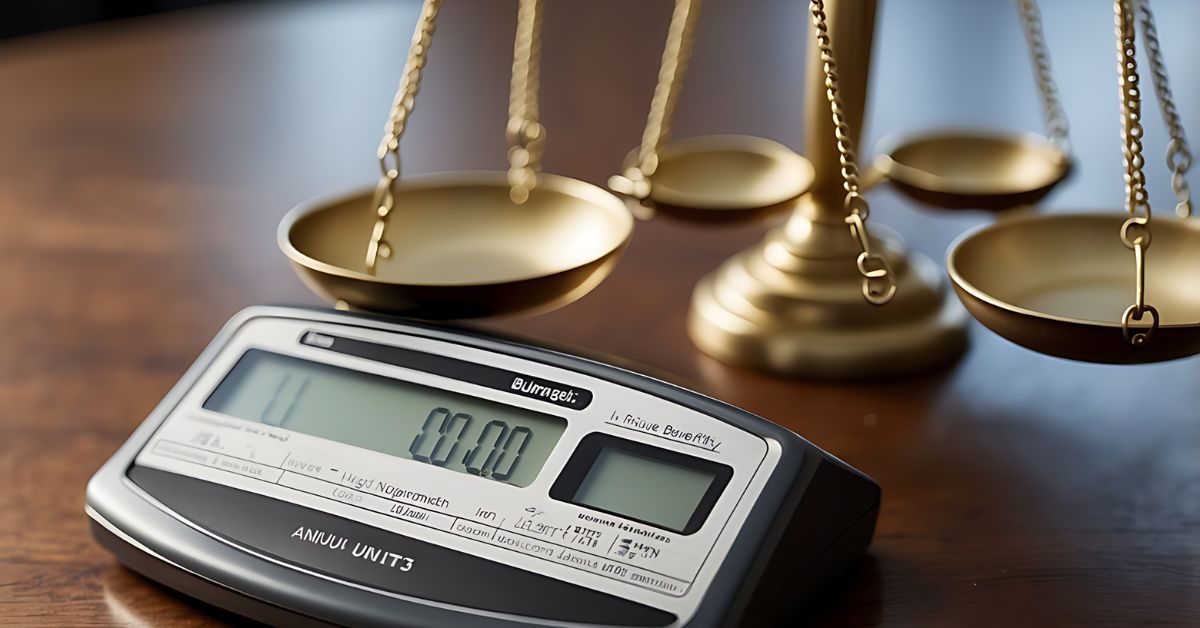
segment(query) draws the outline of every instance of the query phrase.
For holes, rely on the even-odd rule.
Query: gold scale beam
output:
[[[956,358],[966,347],[966,313],[948,289],[941,269],[921,253],[906,251],[897,234],[872,222],[872,248],[883,253],[897,274],[898,288],[891,302],[880,307],[865,302],[855,260],[860,251],[846,228],[843,185],[819,52],[809,27],[805,95],[805,154],[816,170],[812,191],[798,199],[787,223],[771,231],[762,242],[728,260],[695,287],[688,324],[690,336],[700,349],[724,362],[788,375],[828,379],[874,378],[921,370]],[[826,10],[832,45],[838,62],[841,94],[854,142],[862,135],[876,10],[876,0],[826,0]]]

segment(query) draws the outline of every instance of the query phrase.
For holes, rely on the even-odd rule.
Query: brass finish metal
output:
[[[1038,201],[1067,176],[1071,169],[1068,123],[1051,70],[1049,53],[1045,43],[1040,13],[1035,0],[1016,0],[1040,94],[1048,137],[1031,134],[1013,135],[971,130],[947,131],[922,134],[894,145],[876,160],[875,168],[903,192],[920,202],[943,209],[978,209],[997,211],[1026,206]]]
[[[951,295],[937,266],[920,254],[906,252],[897,235],[872,222],[872,233],[865,239],[869,249],[886,260],[896,284],[895,295],[885,308],[864,301],[861,274],[854,261],[862,254],[859,241],[848,233],[845,182],[841,173],[843,152],[855,150],[852,137],[839,138],[830,110],[820,43],[814,36],[809,46],[806,80],[805,151],[815,170],[811,191],[788,205],[792,213],[786,224],[770,232],[763,242],[731,258],[700,282],[694,291],[688,328],[693,341],[705,352],[725,362],[784,374],[826,379],[873,378],[922,370],[957,357],[966,346],[966,313]],[[826,20],[830,42],[840,66],[837,81],[844,124],[849,128],[862,128],[876,5],[875,0],[827,0]]]
[[[546,138],[546,130],[538,120],[538,100],[540,65],[541,31],[544,0],[518,0],[518,20],[514,48],[510,90],[509,115],[506,131],[508,143],[510,197],[514,203],[521,204],[525,202],[536,185]]]
[[[812,167],[804,158],[780,144],[758,137],[735,135],[705,136],[667,142],[671,124],[692,48],[695,25],[700,12],[701,0],[676,0],[656,85],[641,143],[626,157],[621,174],[609,178],[610,189],[645,207],[677,218],[702,222],[729,222],[751,219],[786,208],[786,203],[802,195],[812,183]]]
[[[1176,214],[1182,218],[1191,217],[1192,209],[1189,187],[1185,177],[1192,163],[1192,157],[1180,117],[1175,106],[1157,32],[1155,19],[1148,0],[1137,0],[1139,20],[1143,32],[1147,54],[1150,62],[1155,91],[1162,116],[1170,137],[1165,157],[1168,168],[1172,171],[1171,182],[1172,190],[1176,197]]]
[[[1200,228],[1193,220],[1156,219],[1151,232],[1151,208],[1145,187],[1142,151],[1142,107],[1136,56],[1135,7],[1144,0],[1114,0],[1126,191],[1124,219],[1114,214],[1092,214],[1029,216],[1001,222],[963,237],[949,249],[948,268],[959,295],[972,314],[995,332],[1019,344],[1050,355],[1092,362],[1128,364],[1163,361],[1200,353],[1200,269],[1193,260],[1200,247]],[[1171,101],[1161,58],[1152,64],[1160,82],[1159,95]],[[1147,9],[1142,4],[1143,28],[1153,30],[1152,15],[1146,23]],[[1133,272],[1128,268],[1129,252],[1133,253]]]
[[[1200,222],[1175,218],[1156,218],[1150,258],[1153,263],[1145,266],[1145,301],[1159,307],[1140,321],[1130,321],[1132,336],[1151,332],[1154,316],[1161,317],[1151,339],[1134,350],[1122,330],[1123,312],[1127,311],[1136,278],[1130,267],[1130,253],[1116,236],[1125,219],[1116,213],[1030,215],[1014,217],[964,235],[950,247],[947,263],[956,291],[971,314],[991,330],[1013,342],[1042,353],[1081,361],[1122,364],[1155,362],[1200,354],[1200,268],[1195,257],[1200,248]]]
[[[870,211],[869,203],[861,192],[855,148],[856,141],[851,134],[840,92],[837,65],[831,42],[823,0],[810,0],[810,7],[814,36],[824,77],[826,99],[829,105],[845,194],[843,204],[847,214],[844,219],[859,248],[859,254],[856,258],[856,267],[861,277],[862,295],[867,302],[873,305],[883,305],[890,301],[895,294],[896,286],[895,274],[886,257],[872,251],[871,238],[866,224]]]
[[[372,274],[362,256],[362,234],[369,232],[373,220],[371,191],[363,190],[343,197],[301,204],[282,220],[277,241],[301,277],[313,291],[332,301],[343,301],[355,308],[427,318],[467,318],[553,308],[574,301],[600,283],[612,269],[632,233],[633,219],[621,199],[594,185],[561,176],[540,173],[537,186],[523,205],[512,202],[506,172],[453,172],[408,180],[397,188],[397,206],[404,208],[393,216],[393,256],[381,260]]]
[[[387,258],[392,254],[392,248],[385,238],[391,213],[395,205],[396,187],[399,183],[402,163],[398,144],[407,126],[408,119],[414,109],[423,69],[426,64],[442,0],[424,0],[409,50],[401,82],[394,99],[385,128],[385,133],[377,150],[381,175],[373,196],[376,218],[372,228],[365,259],[368,271],[373,273],[380,257]]]
[[[559,307],[587,293],[608,275],[630,237],[634,221],[623,200],[598,187],[575,179],[538,172],[546,134],[536,115],[542,0],[519,0],[508,128],[508,172],[460,172],[400,181],[399,141],[414,105],[431,40],[440,0],[426,0],[379,152],[382,176],[373,193],[364,191],[332,200],[307,203],[292,210],[279,225],[279,244],[303,280],[317,293],[346,307],[428,318],[470,318]],[[361,254],[365,235],[371,234],[366,255]]]
[[[713,135],[687,138],[666,143],[657,152],[660,159],[649,194],[650,206],[658,212],[681,219],[702,222],[724,222],[745,220],[787,209],[790,202],[808,190],[813,180],[813,167],[807,160],[786,147],[768,139],[742,135]],[[626,159],[627,168],[635,165],[639,150],[635,149]]]
[[[1141,139],[1143,135],[1140,83],[1136,59],[1136,32],[1132,0],[1115,0],[1118,73],[1121,102],[1123,150],[1126,196],[1125,208],[1129,216],[1119,228],[1120,242],[1134,253],[1135,275],[1135,303],[1127,308],[1122,317],[1123,338],[1135,349],[1143,349],[1159,326],[1160,318],[1157,309],[1146,303],[1145,294],[1146,252],[1150,245],[1152,236],[1150,226],[1152,212],[1145,185]],[[1151,325],[1138,333],[1131,331],[1133,321],[1141,321],[1148,312]]]
[[[1033,134],[1019,135],[971,130],[959,131],[940,131],[910,137],[893,148],[887,149],[875,160],[875,168],[905,194],[922,203],[944,209],[977,209],[997,211],[1034,204],[1048,194],[1071,170],[1071,159],[1043,137]]]

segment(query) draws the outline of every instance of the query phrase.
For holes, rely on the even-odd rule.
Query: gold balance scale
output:
[[[643,139],[608,185],[617,195],[584,181],[539,172],[547,130],[538,122],[538,73],[543,0],[519,0],[507,131],[509,171],[448,173],[400,181],[399,143],[414,106],[442,0],[425,0],[379,154],[382,175],[375,189],[298,206],[282,220],[279,244],[310,288],[343,307],[438,319],[481,317],[557,307],[583,296],[607,276],[629,240],[635,213],[709,222],[736,221],[787,211],[789,217],[759,244],[731,258],[696,286],[688,326],[697,346],[725,362],[793,375],[826,378],[876,377],[914,371],[953,359],[965,348],[965,316],[932,261],[904,248],[896,234],[867,221],[870,209],[864,194],[870,184],[886,180],[914,198],[940,208],[1002,210],[1029,205],[1042,197],[1071,170],[1066,121],[1054,84],[1034,0],[1017,0],[1046,112],[1048,137],[971,133],[931,133],[894,147],[860,178],[852,132],[862,124],[874,27],[875,0],[809,1],[814,35],[810,40],[806,95],[806,159],[776,142],[748,136],[711,136],[668,141],[671,120],[680,92],[702,0],[676,0]],[[1200,251],[1200,227],[1178,218],[1154,221],[1155,252],[1150,264],[1150,212],[1142,174],[1140,105],[1134,49],[1136,9],[1150,50],[1156,89],[1173,138],[1168,156],[1181,216],[1191,211],[1184,177],[1191,159],[1170,95],[1150,11],[1144,0],[1116,0],[1129,218],[1111,214],[1026,215],[1003,219],[958,240],[947,259],[954,289],[969,311],[994,332],[1039,352],[1093,362],[1132,363],[1165,360],[1200,353],[1200,266],[1187,263],[1187,251]]]

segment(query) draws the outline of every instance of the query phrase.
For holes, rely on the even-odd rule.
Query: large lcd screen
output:
[[[448,469],[519,486],[527,486],[535,479],[566,428],[566,419],[436,388],[252,348],[243,355],[202,406],[206,409]]]

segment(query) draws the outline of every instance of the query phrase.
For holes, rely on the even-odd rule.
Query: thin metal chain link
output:
[[[674,6],[656,84],[636,161],[621,174],[610,178],[609,185],[613,190],[632,197],[645,203],[651,193],[650,178],[659,166],[658,150],[669,134],[671,125],[693,47],[695,29],[703,0],[675,0]]]
[[[538,104],[542,21],[544,0],[519,0],[517,26],[514,46],[508,120],[506,135],[509,147],[508,154],[509,167],[508,178],[511,200],[518,204],[524,203],[536,185],[546,138],[546,129],[539,123]]]
[[[1122,316],[1122,330],[1125,338],[1135,349],[1145,345],[1159,325],[1159,315],[1156,309],[1145,302],[1145,276],[1146,252],[1151,242],[1151,210],[1145,189],[1144,160],[1142,153],[1141,95],[1137,67],[1135,21],[1132,0],[1114,0],[1115,26],[1120,94],[1121,98],[1123,150],[1126,190],[1126,207],[1129,217],[1121,226],[1120,237],[1123,244],[1134,252],[1135,270],[1135,303],[1127,308]],[[1151,315],[1151,327],[1131,328],[1132,321],[1141,321],[1147,312]]]
[[[1041,13],[1036,0],[1017,0],[1021,23],[1029,52],[1035,71],[1035,76],[1042,104],[1046,129],[1049,139],[1066,154],[1070,154],[1069,131],[1068,119],[1060,98],[1059,92],[1053,76],[1050,55],[1045,39]]]
[[[662,57],[657,84],[653,95],[638,157],[638,166],[646,176],[652,175],[658,167],[657,151],[669,133],[674,113],[694,44],[694,31],[700,11],[702,0],[676,0],[669,28],[667,40]]]
[[[1169,84],[1169,79],[1161,51],[1155,19],[1149,4],[1149,0],[1137,0],[1137,6],[1145,44],[1145,49],[1150,62],[1155,91],[1162,116],[1170,137],[1166,153],[1166,162],[1172,173],[1171,181],[1172,189],[1177,201],[1176,214],[1182,218],[1190,217],[1192,210],[1189,187],[1185,177],[1191,165],[1192,157],[1180,117],[1177,111]]]
[[[392,251],[385,237],[396,198],[396,189],[401,171],[399,142],[405,131],[408,120],[415,106],[415,100],[419,91],[423,68],[426,64],[435,29],[436,19],[443,0],[425,0],[415,28],[401,82],[393,102],[385,128],[385,133],[377,151],[381,173],[373,198],[376,216],[365,259],[368,273],[375,274],[379,257],[386,259],[391,257]]]
[[[844,204],[848,214],[845,221],[860,250],[856,263],[858,271],[862,278],[862,293],[866,301],[875,305],[883,305],[892,299],[896,290],[895,275],[886,257],[871,251],[870,238],[866,223],[870,210],[869,205],[861,193],[859,172],[844,108],[839,92],[837,67],[831,44],[823,0],[810,0],[811,19],[825,77],[826,95],[830,107],[844,188],[846,192]]]

